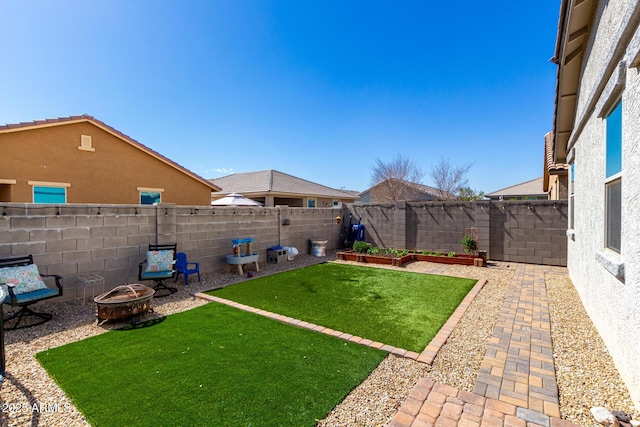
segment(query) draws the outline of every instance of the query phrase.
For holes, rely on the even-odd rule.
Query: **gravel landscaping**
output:
[[[430,367],[414,361],[390,355],[318,425],[323,426],[382,426],[389,422],[418,379],[423,377],[464,390],[472,391],[479,368],[514,271],[505,263],[489,268],[454,266],[442,267],[442,274],[472,278],[485,278],[489,281],[475,299]],[[34,358],[35,353],[105,332],[112,328],[123,327],[123,323],[108,322],[101,326],[94,326],[94,306],[80,301],[66,301],[47,304],[45,310],[54,314],[54,320],[36,327],[5,333],[7,375],[0,391],[3,407],[1,425],[86,426],[87,422]],[[637,416],[627,392],[601,340],[586,314],[568,277],[556,274],[547,276],[547,284],[562,417],[584,425],[594,425],[589,413],[590,406],[604,406],[612,410],[623,410]],[[186,310],[206,303],[189,296],[195,292],[209,290],[248,279],[236,274],[221,273],[203,277],[203,283],[186,286],[178,283],[178,292],[168,297],[154,300],[155,313],[146,315],[145,320]],[[280,264],[261,264],[256,277],[335,258],[333,252],[327,257],[317,258],[301,254],[295,260]],[[430,264],[415,262],[400,268],[405,271],[426,272]],[[109,396],[95,396],[107,400]],[[589,350],[584,350],[587,341]]]

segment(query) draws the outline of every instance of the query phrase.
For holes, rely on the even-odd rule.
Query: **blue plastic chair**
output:
[[[188,286],[188,276],[191,274],[198,274],[198,282],[202,281],[200,280],[199,262],[187,262],[187,254],[180,252],[176,254],[176,264],[177,274],[175,279],[176,283],[180,274],[183,274],[184,278],[184,284]],[[189,268],[193,265],[194,267]]]

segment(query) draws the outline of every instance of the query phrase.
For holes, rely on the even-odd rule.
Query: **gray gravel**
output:
[[[471,392],[490,336],[513,273],[510,268],[441,267],[442,274],[474,278],[487,278],[488,282],[476,298],[436,358],[432,367],[390,355],[318,425],[323,426],[381,426],[388,423],[419,378],[424,377]],[[34,358],[37,352],[106,332],[124,324],[109,322],[99,327],[95,326],[93,304],[82,304],[79,300],[46,304],[46,311],[54,314],[54,320],[36,327],[5,333],[7,376],[0,390],[0,397],[3,407],[0,419],[0,426],[87,426],[87,422]],[[573,343],[581,341],[573,339],[579,332],[592,342],[599,339],[579,301],[570,299],[577,296],[567,276],[556,275],[547,277],[552,323],[552,330],[561,398],[561,414],[569,420],[587,425],[592,422],[588,414],[590,407],[598,405],[621,410],[637,415],[622,383],[611,379],[619,376],[603,345],[587,354]],[[179,312],[204,304],[189,294],[216,288],[248,279],[234,274],[221,273],[204,277],[201,284],[178,285],[179,292],[166,298],[154,299],[155,313],[147,314],[147,319]],[[327,257],[316,258],[300,254],[295,260],[280,264],[261,264],[256,277],[336,258],[332,252]],[[426,263],[413,263],[401,268],[406,271],[426,271],[431,267]],[[585,324],[591,325],[591,330],[585,329]],[[42,411],[34,411],[34,404]]]
[[[612,411],[617,410],[627,412],[635,419],[640,418],[640,411],[636,409],[605,345],[587,314],[571,281],[566,275],[547,274],[546,280],[551,322],[555,366],[560,398],[560,409],[562,418],[587,426],[600,426],[594,420],[589,412],[592,407],[600,406]]]

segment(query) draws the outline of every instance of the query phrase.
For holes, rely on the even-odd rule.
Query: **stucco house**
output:
[[[545,154],[544,158],[545,162],[543,170],[543,189],[547,194],[549,200],[566,200],[568,197],[568,175],[569,165],[565,163],[556,163],[554,160],[554,154],[553,150],[554,144],[554,139],[553,132],[548,132],[545,136]]]
[[[284,173],[276,170],[264,170],[252,172],[231,174],[227,176],[210,180],[217,186],[221,188],[221,193],[212,193],[213,200],[220,198],[230,193],[239,193],[246,197],[261,203],[266,207],[279,206],[318,208],[325,207],[336,207],[343,203],[352,203],[357,199],[356,195],[338,190]]]
[[[440,191],[436,188],[421,184],[393,178],[389,178],[381,182],[360,193],[357,202],[366,203],[386,203],[400,201],[428,201],[440,199]]]
[[[487,194],[486,197],[492,200],[547,200],[548,198],[547,192],[543,188],[543,176],[535,179],[527,181],[504,188]]]
[[[554,141],[553,154],[555,163],[567,163],[569,167],[569,184],[568,267],[570,275],[586,309],[604,341],[627,387],[636,406],[640,408],[640,369],[637,344],[640,340],[640,238],[640,218],[638,197],[640,185],[640,75],[640,3],[636,0],[562,0],[554,60],[558,67],[553,128]]]
[[[90,115],[81,115],[0,126],[0,150],[3,160],[0,176],[0,201],[26,203],[57,203],[139,204],[172,203],[179,205],[209,205],[212,192],[219,191],[219,187]]]

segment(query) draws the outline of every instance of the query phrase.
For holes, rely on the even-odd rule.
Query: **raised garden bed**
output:
[[[452,256],[446,255],[430,255],[418,253],[412,253],[398,257],[387,255],[373,255],[362,253],[358,253],[352,250],[338,251],[336,257],[342,260],[351,261],[400,266],[412,261],[425,261],[438,263],[464,265],[474,265],[476,259],[480,259],[479,256],[466,254],[456,254]]]

